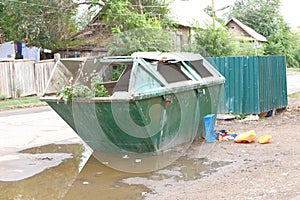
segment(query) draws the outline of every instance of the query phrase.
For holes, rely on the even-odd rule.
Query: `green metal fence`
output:
[[[284,56],[245,56],[241,57],[219,57],[207,58],[226,79],[224,89],[219,107],[219,113],[253,114],[257,114],[279,108],[286,107],[287,105],[287,95],[286,72],[286,61]]]

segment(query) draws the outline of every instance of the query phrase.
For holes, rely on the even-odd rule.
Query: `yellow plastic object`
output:
[[[261,144],[265,144],[269,143],[272,138],[272,136],[268,135],[263,136],[259,137],[258,142]]]
[[[256,137],[256,134],[254,130],[250,130],[252,131],[245,132],[236,136],[234,140],[234,142],[239,143],[250,143],[254,141]]]

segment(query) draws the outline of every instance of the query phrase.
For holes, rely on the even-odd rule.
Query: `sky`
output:
[[[287,23],[289,23],[290,27],[293,29],[294,29],[298,26],[300,26],[300,9],[299,11],[300,5],[300,1],[298,0],[281,0],[282,4],[281,11],[284,18]]]
[[[281,13],[285,20],[290,26],[292,29],[296,29],[297,26],[300,26],[300,1],[298,0],[281,0],[281,5],[282,3],[281,9]],[[215,10],[225,7],[225,6],[233,4],[235,0],[214,0],[215,4]],[[208,3],[206,4],[209,5],[211,4],[211,0],[202,0]],[[215,14],[218,15],[218,13]]]

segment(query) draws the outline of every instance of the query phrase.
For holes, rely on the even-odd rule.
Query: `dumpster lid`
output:
[[[161,52],[136,52],[131,55],[131,56],[136,58],[140,58],[154,60],[158,60],[156,61],[163,60],[169,60],[186,61],[191,61],[202,60],[203,58],[200,54],[196,54],[187,52],[167,52],[169,53]]]

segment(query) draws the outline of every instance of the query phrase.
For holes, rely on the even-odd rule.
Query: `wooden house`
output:
[[[226,24],[226,27],[231,31],[232,31],[235,36],[238,40],[244,40],[254,42],[262,43],[267,42],[267,38],[262,35],[258,33],[253,29],[248,26],[247,26],[235,18],[231,18]]]
[[[193,33],[193,28],[205,28],[209,25],[213,23],[218,27],[222,26],[216,21],[214,22],[212,18],[203,11],[203,5],[200,1],[196,0],[175,0],[170,3],[170,12],[169,17],[175,22],[175,26],[174,35],[173,41],[180,50],[185,45],[189,45],[191,41]],[[107,52],[105,45],[110,40],[111,32],[103,21],[101,15],[97,14],[88,24],[84,29],[80,31],[73,35],[71,39],[76,40],[82,40],[82,45],[71,47],[63,51],[59,51],[62,58],[69,57],[79,57],[100,56],[104,56]]]

